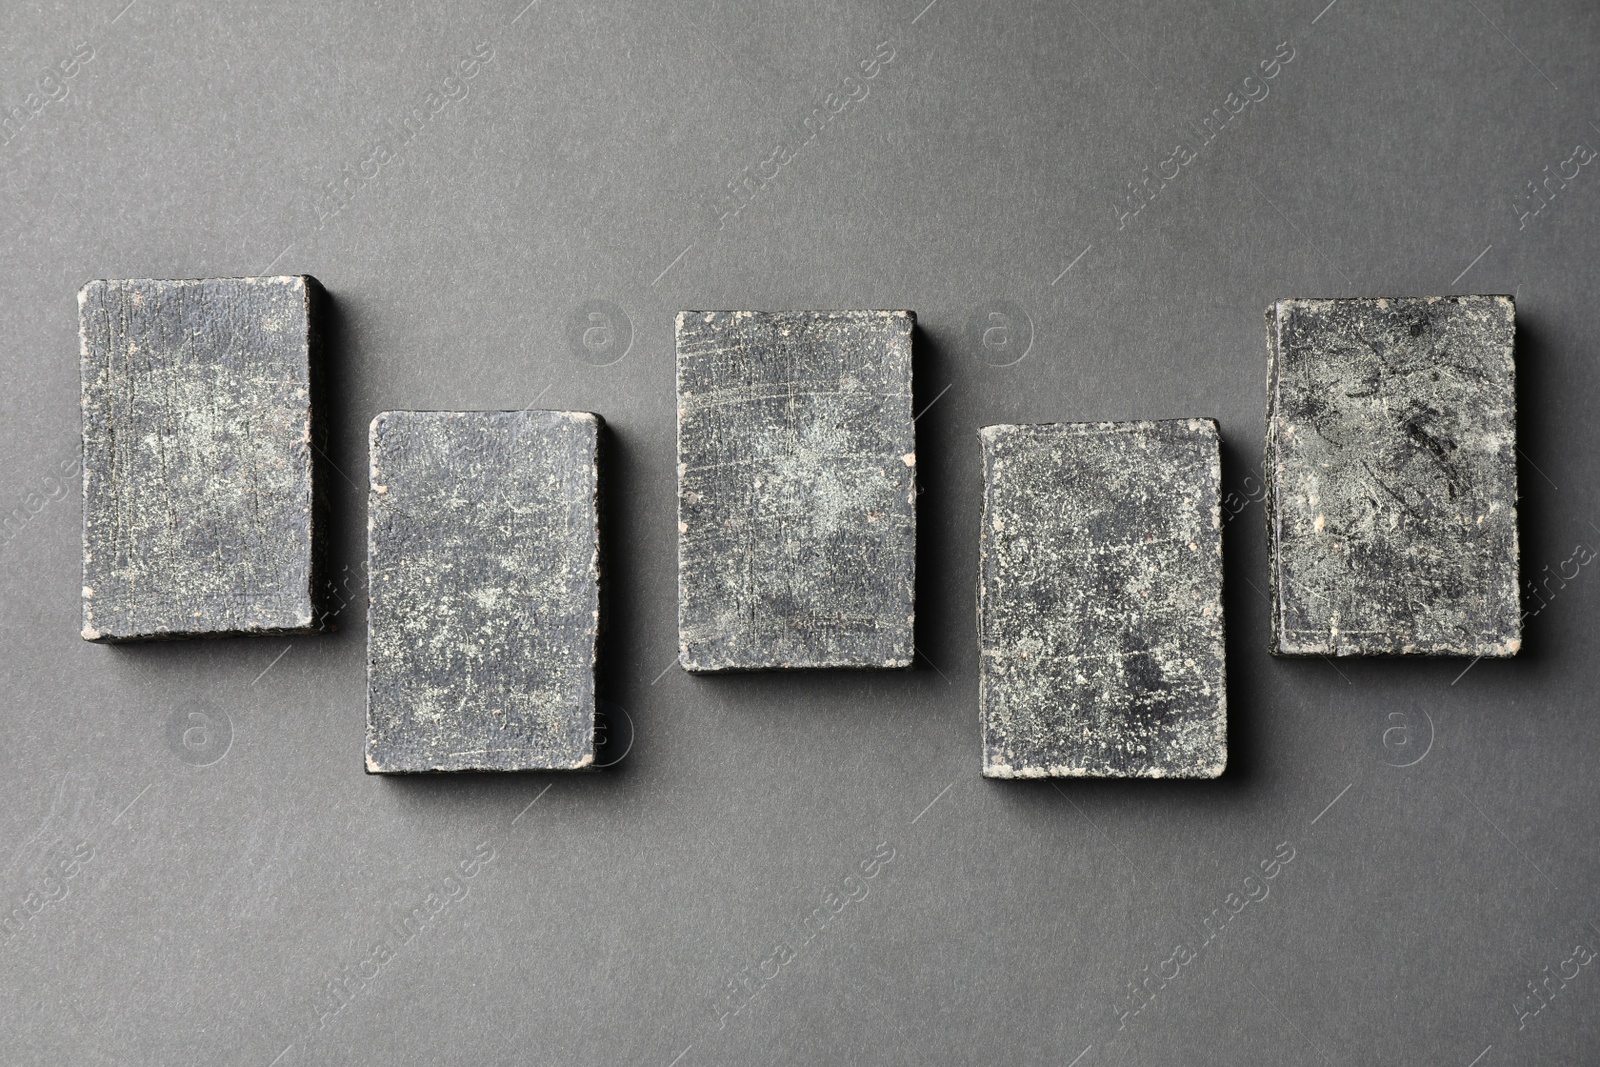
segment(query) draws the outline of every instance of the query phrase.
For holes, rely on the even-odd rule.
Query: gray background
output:
[[[29,917],[0,947],[0,1060],[9,1063],[708,1063],[1521,1064],[1584,1062],[1600,1045],[1600,975],[1591,964],[1519,1030],[1518,1000],[1581,941],[1595,949],[1596,595],[1591,566],[1547,596],[1514,662],[1274,661],[1268,657],[1261,505],[1249,499],[1264,421],[1264,307],[1276,297],[1513,291],[1518,299],[1524,575],[1549,576],[1600,540],[1593,462],[1597,164],[1521,225],[1518,197],[1600,132],[1595,125],[1597,8],[1581,2],[1295,3],[745,2],[219,5],[185,0],[8,6],[0,102],[22,108],[41,74],[86,42],[95,54],[1,149],[0,489],[4,494],[0,893]],[[349,600],[335,635],[106,648],[78,638],[79,510],[71,472],[79,441],[75,290],[89,278],[223,276],[313,272],[339,301],[331,411],[336,570]],[[597,409],[615,430],[608,696],[635,725],[627,758],[596,774],[383,780],[362,774],[364,428],[382,408],[521,408]],[[979,778],[973,610],[981,423],[1217,417],[1225,437],[1225,488],[1245,503],[1227,530],[1232,763],[1216,783],[992,783]],[[909,307],[919,312],[920,669],[905,673],[690,679],[674,666],[673,312],[681,308]],[[340,212],[319,220],[318,192],[481,42],[494,57]],[[712,204],[887,39],[895,58],[721,229]],[[1145,166],[1155,169],[1286,40],[1296,55],[1151,204],[1119,226],[1115,206]],[[1296,859],[1122,1029],[1117,1006],[1287,841]],[[882,842],[894,855],[809,942],[801,922]],[[431,892],[452,893],[381,966],[365,964],[376,940]],[[608,300],[631,320],[629,335],[580,343],[589,300]],[[349,1004],[323,1018],[327,984],[358,972]],[[984,346],[991,309],[1007,314],[1013,348]],[[74,846],[91,855],[62,883],[47,868]],[[467,857],[493,855],[467,882],[448,878]],[[746,1001],[722,998],[747,967]]]

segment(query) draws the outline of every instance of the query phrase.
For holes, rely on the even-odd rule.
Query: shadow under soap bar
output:
[[[589,412],[531,411],[513,412],[384,412],[373,420],[370,439],[367,771],[374,773],[580,769],[595,760],[595,673],[599,624],[598,452],[602,420]]]
[[[1074,777],[1217,778],[1227,761],[1220,509],[1220,446],[1215,422],[1204,419],[1148,422],[990,426],[980,430],[985,476],[979,583],[980,693],[984,776],[1001,778]]]
[[[84,463],[82,636],[94,642],[246,634],[313,632],[324,628],[315,602],[321,575],[322,521],[316,501],[314,374],[318,357],[315,322],[324,293],[309,276],[177,281],[135,280],[89,282],[79,294]]]
[[[915,553],[915,452],[911,404],[913,314],[905,311],[764,312],[683,312],[677,319],[680,663],[691,672],[804,668],[901,668],[912,663]]]

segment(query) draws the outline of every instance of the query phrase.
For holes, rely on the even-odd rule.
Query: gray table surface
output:
[[[0,44],[0,103],[18,109],[0,153],[1,406],[0,677],[0,912],[21,914],[0,941],[0,1063],[943,1064],[1535,1064],[1592,1062],[1600,1043],[1597,923],[1594,567],[1600,511],[1592,452],[1598,168],[1574,147],[1597,144],[1597,9],[1578,0],[1187,4],[729,1],[226,5],[177,0],[12,4]],[[1508,292],[1518,298],[1524,575],[1550,580],[1513,661],[1275,661],[1268,656],[1262,508],[1253,495],[1265,406],[1264,308],[1276,297]],[[105,648],[80,640],[76,290],[88,278],[315,273],[339,302],[331,396],[335,566],[348,601],[336,635]],[[1216,783],[996,783],[979,778],[974,615],[980,424],[1215,416],[1238,514],[1226,528],[1231,767]],[[596,774],[386,780],[363,775],[365,426],[380,409],[530,407],[599,410],[614,430],[607,696],[626,757]],[[919,668],[908,672],[690,678],[675,666],[673,313],[684,308],[912,308],[919,313]],[[1146,169],[1175,176],[1137,214],[1120,205]],[[1527,192],[1548,169],[1577,175],[1535,216]],[[1530,999],[1530,981],[1574,975],[1547,1003]],[[718,221],[748,167],[747,205]],[[348,203],[324,193],[348,166]]]

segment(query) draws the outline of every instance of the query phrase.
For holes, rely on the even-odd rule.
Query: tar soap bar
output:
[[[317,320],[324,294],[314,278],[297,276],[179,281],[121,280],[90,282],[79,292],[84,463],[82,635],[91,642],[322,630],[315,600],[321,579],[322,519],[317,505],[316,416],[313,379],[318,367]]]
[[[1149,422],[993,426],[981,429],[985,483],[980,545],[979,628],[983,774],[999,778],[1074,777],[1215,778],[1226,763],[1219,436],[1211,419]]]
[[[598,451],[602,420],[592,413],[527,410],[518,412],[385,412],[373,419],[370,434],[367,770],[371,773],[576,769],[590,766],[595,759],[595,674],[599,619]]]
[[[898,668],[912,664],[915,544],[915,457],[911,392],[913,313],[907,311],[753,312],[686,312],[677,318],[679,494],[679,633],[681,665],[693,672],[801,668]]]
[[[1288,655],[1423,655],[1514,656],[1521,644],[1518,566],[1513,301],[1504,295],[1425,298],[1282,300],[1268,311],[1270,359],[1267,465],[1273,652]]]

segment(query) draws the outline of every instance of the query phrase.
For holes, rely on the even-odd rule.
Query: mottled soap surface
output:
[[[907,667],[912,661],[915,549],[915,452],[911,403],[913,314],[907,311],[721,312],[687,311],[677,319],[680,663],[689,671],[841,667]]]
[[[1198,419],[1145,422],[990,426],[978,431],[985,460],[978,613],[983,774],[1000,778],[1075,776],[1212,778],[1221,774],[1227,759],[1218,430],[1212,420]]]
[[[316,604],[323,534],[314,492],[313,361],[317,358],[314,312],[324,295],[309,276],[175,281],[119,280],[89,282],[79,293],[84,457],[82,635],[93,642],[321,630]]]
[[[1476,656],[1514,656],[1521,644],[1517,510],[1513,300],[1505,295],[1428,298],[1283,300],[1268,311],[1270,359],[1267,473],[1274,653],[1296,655],[1422,654]]]
[[[367,771],[375,773],[476,770],[578,769],[592,764],[595,752],[595,673],[599,618],[598,453],[602,420],[589,412],[531,411],[513,412],[384,412],[373,420],[370,439]]]

